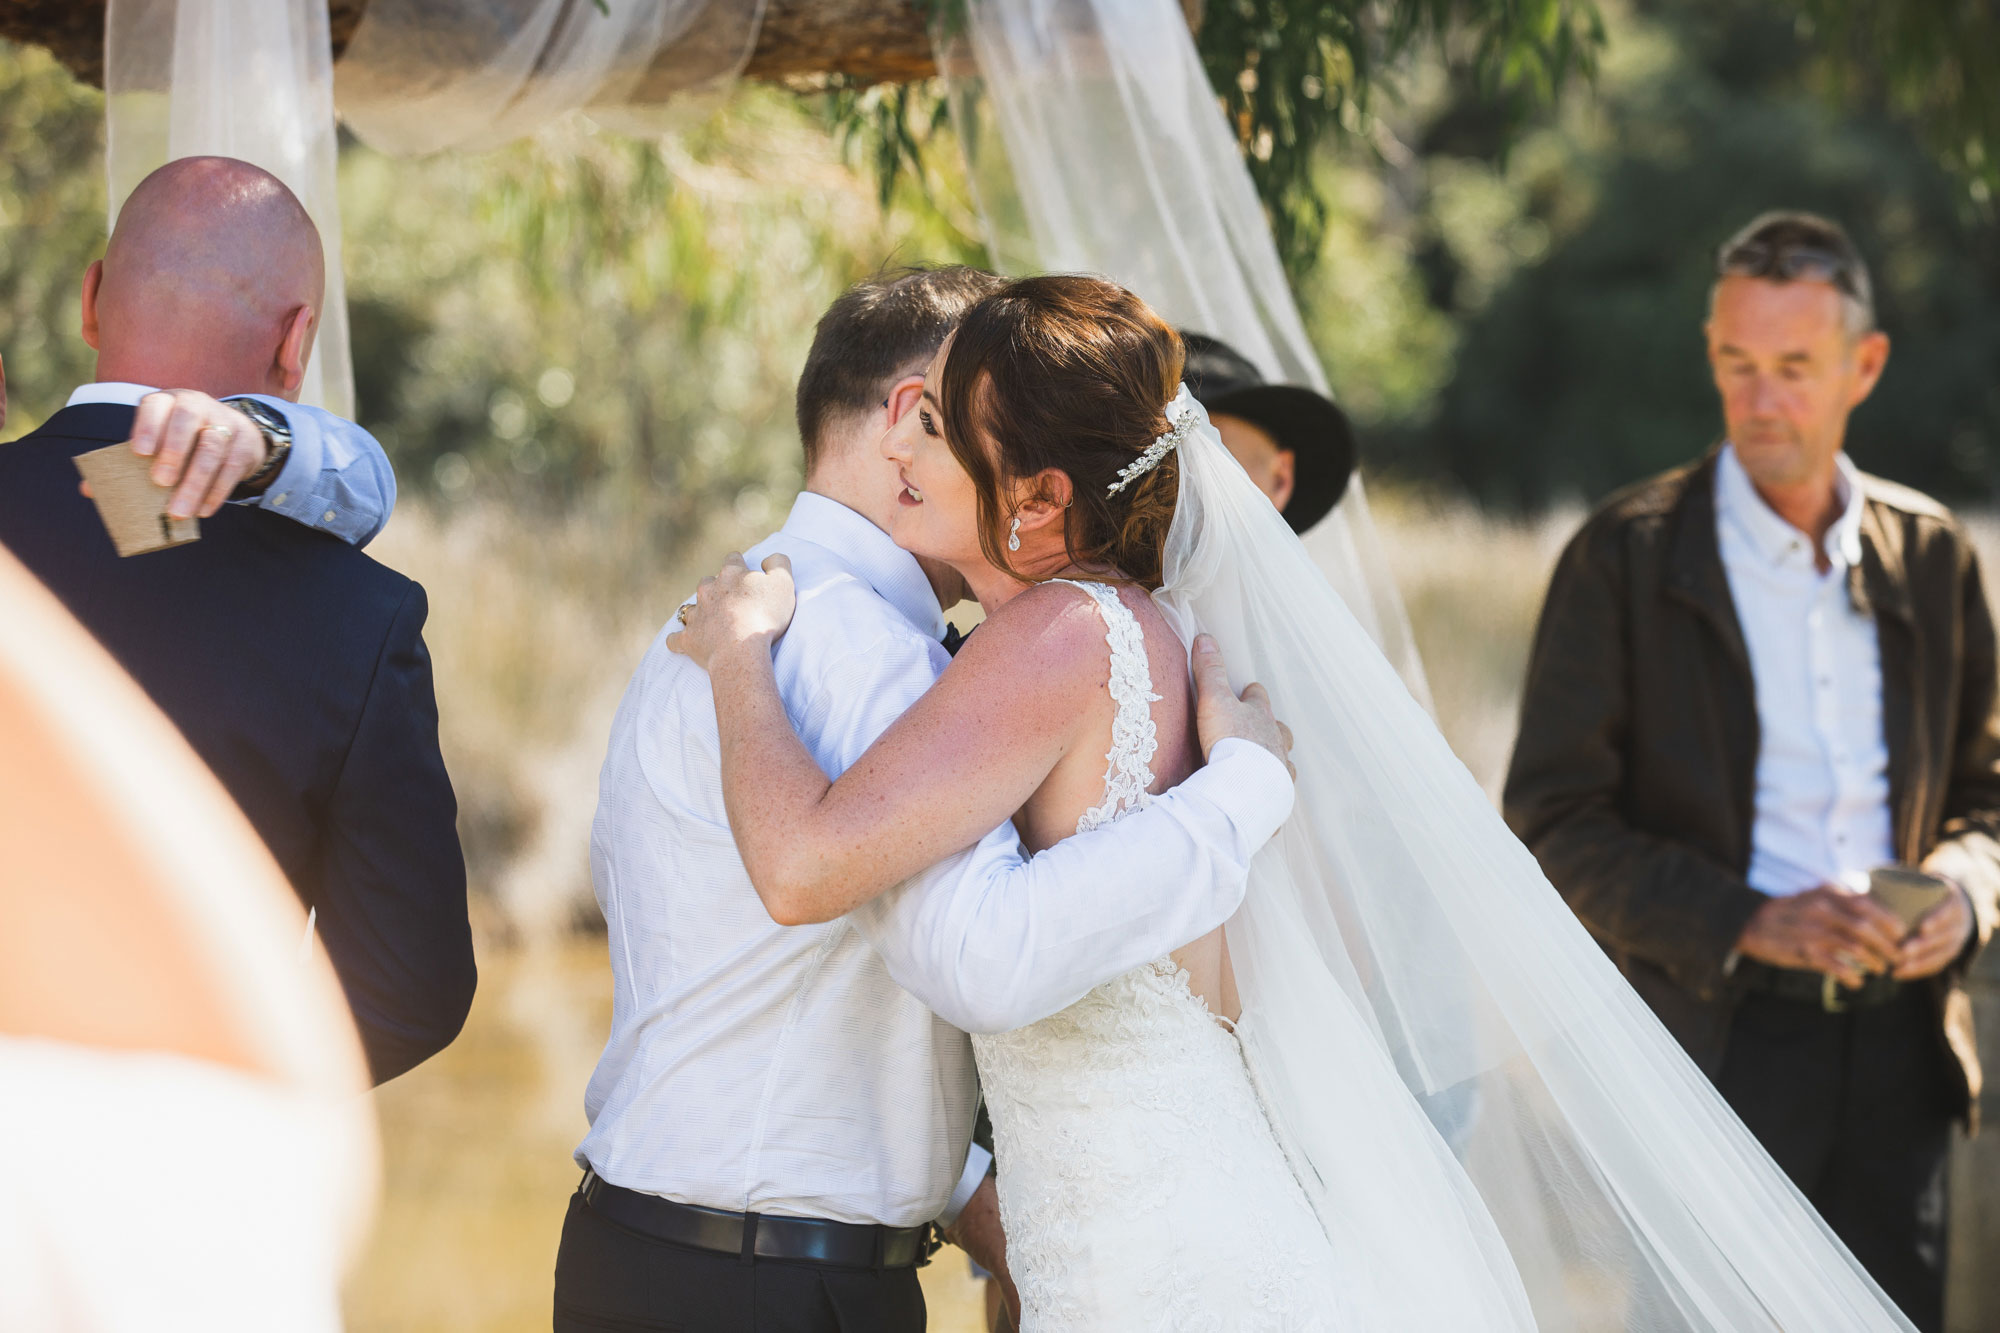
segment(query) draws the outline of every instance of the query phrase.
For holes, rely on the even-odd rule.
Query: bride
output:
[[[1228,662],[1253,664],[1297,735],[1295,816],[1254,867],[1245,906],[1225,928],[1106,984],[1031,1027],[973,1039],[995,1132],[1009,1264],[1023,1301],[1023,1333],[1118,1329],[1901,1329],[1904,1322],[1610,967],[1180,385],[1180,340],[1139,298],[1098,278],[1048,276],[1018,280],[974,308],[928,369],[922,402],[883,442],[905,482],[892,538],[960,572],[989,617],[931,691],[834,784],[798,742],[775,687],[768,650],[791,617],[791,583],[782,568],[706,581],[685,632],[668,641],[712,673],[731,825],[753,882],[776,918],[797,923],[838,917],[1010,819],[1035,851],[1136,808],[1197,766],[1185,646],[1198,630],[1217,636]]]

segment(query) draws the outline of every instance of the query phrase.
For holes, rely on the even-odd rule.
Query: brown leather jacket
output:
[[[1518,738],[1504,794],[1504,814],[1566,900],[1692,1057],[1712,1076],[1719,1072],[1739,989],[1724,967],[1749,917],[1766,898],[1748,885],[1759,734],[1750,664],[1719,552],[1714,503],[1715,451],[1702,460],[1628,488],[1599,507],[1570,542],[1553,575],[1531,657]],[[1963,1075],[1966,1119],[1975,1120],[1981,1074],[1962,969],[1993,931],[2000,884],[2000,718],[1996,718],[1996,634],[1971,543],[1947,509],[1917,492],[1864,474],[1863,560],[1849,586],[1857,607],[1874,612],[1881,647],[1884,723],[1896,849],[1900,860],[1948,874],[1967,888],[1977,910],[1977,934],[1964,959],[1927,985],[1938,1003],[1941,1039]]]

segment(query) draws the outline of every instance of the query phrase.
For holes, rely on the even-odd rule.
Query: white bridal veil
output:
[[[1302,545],[1223,448],[1205,417],[1181,452],[1181,493],[1160,601],[1183,635],[1214,632],[1236,670],[1263,681],[1297,737],[1298,805],[1286,827],[1255,864],[1246,903],[1227,930],[1245,1005],[1244,1047],[1298,1172],[1335,1244],[1376,1287],[1360,1308],[1405,1311],[1402,1328],[1831,1333],[1909,1328],[1610,964],[1439,734],[1425,710],[1422,674],[1358,488]],[[1325,389],[1232,132],[1221,117],[1176,0],[965,0],[939,34],[939,56],[997,264],[1009,270],[1097,271],[1137,291],[1175,324],[1224,338],[1275,378]]]
[[[1245,1052],[1303,1182],[1336,1245],[1382,1288],[1364,1307],[1408,1310],[1408,1328],[1836,1333],[1910,1328],[1595,945],[1284,522],[1228,454],[1204,416],[1181,450],[1181,489],[1158,600],[1183,636],[1216,634],[1230,664],[1262,681],[1297,738],[1298,798],[1292,819],[1254,864],[1247,899],[1226,929],[1243,999]]]
[[[1328,391],[1325,376],[1300,316],[1236,139],[1216,104],[1179,0],[957,0],[938,7],[937,54],[995,266],[1006,272],[1065,271],[1100,273],[1138,293],[1177,327],[1218,337],[1243,353],[1272,380]],[[1428,685],[1357,476],[1341,504],[1305,538],[1316,561],[1419,699],[1429,705]]]

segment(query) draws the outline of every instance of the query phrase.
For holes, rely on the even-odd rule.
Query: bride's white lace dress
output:
[[[1325,1330],[1368,1327],[1348,1317],[1349,1299],[1335,1256],[1266,1116],[1235,1032],[1199,999],[1171,958],[1117,976],[1059,1014],[1013,1032],[972,1038],[994,1129],[1009,1266],[1023,1301],[1023,1333],[1129,1330]],[[1117,706],[1104,803],[1082,816],[1080,834],[1144,804],[1157,740],[1148,705],[1154,698],[1142,629],[1112,587],[1078,582],[1106,619],[1111,650],[1110,692]]]

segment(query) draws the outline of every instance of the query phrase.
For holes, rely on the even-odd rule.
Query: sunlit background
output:
[[[468,1029],[452,1049],[377,1093],[388,1145],[385,1209],[347,1300],[356,1333],[482,1333],[547,1328],[555,1245],[582,1127],[581,1092],[608,1025],[609,985],[586,859],[597,767],[617,696],[646,643],[698,573],[779,521],[800,483],[790,392],[817,314],[843,286],[888,262],[985,259],[977,224],[947,144],[884,185],[869,137],[820,98],[747,85],[679,135],[642,144],[573,118],[509,150],[410,163],[343,144],[341,193],[360,417],[388,447],[404,492],[395,519],[370,552],[425,583],[446,756],[460,797],[483,979]],[[1982,179],[1948,169],[1878,87],[1834,82],[1795,6],[1721,0],[1606,0],[1607,38],[1594,79],[1547,107],[1509,116],[1446,48],[1413,60],[1310,163],[1328,217],[1296,291],[1339,398],[1358,423],[1378,517],[1452,743],[1495,792],[1510,749],[1530,631],[1550,565],[1588,503],[1705,448],[1717,430],[1698,326],[1713,245],[1759,209],[1817,207],[1846,221],[1875,265],[1882,317],[1896,344],[1884,387],[1856,418],[1852,449],[1862,466],[1930,490],[1973,514],[1990,558],[2000,559],[2000,532],[1982,518],[2000,486],[2000,248]],[[0,44],[0,342],[10,393],[9,439],[43,420],[92,369],[78,330],[76,280],[103,248],[102,99],[35,49]],[[2000,1298],[1978,1284],[2000,1226],[1982,1213],[1986,1169],[1960,1155],[1953,1328],[2000,1327]],[[976,1328],[977,1295],[955,1250],[925,1271],[935,1329]]]

